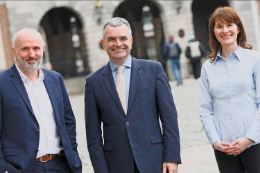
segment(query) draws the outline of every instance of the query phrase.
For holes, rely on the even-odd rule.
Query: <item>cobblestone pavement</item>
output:
[[[192,79],[186,79],[183,81],[183,85],[177,87],[175,82],[170,82],[175,103],[177,108],[181,143],[181,151],[182,163],[179,167],[178,173],[217,173],[218,171],[212,147],[209,143],[204,131],[202,125],[200,121],[198,108],[199,100],[199,81]],[[88,153],[86,142],[85,128],[84,119],[84,94],[77,95],[70,95],[70,98],[73,110],[74,111],[77,123],[77,132],[78,148],[79,154],[82,160],[83,166],[83,173],[92,173],[94,172],[92,168]]]

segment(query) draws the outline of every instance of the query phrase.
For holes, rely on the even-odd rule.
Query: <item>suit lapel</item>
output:
[[[28,95],[26,91],[26,89],[20,75],[19,74],[17,70],[15,65],[13,65],[10,69],[10,74],[11,80],[13,84],[19,93],[29,109],[31,113],[35,116],[29,99]]]
[[[133,58],[132,59],[132,67],[131,71],[130,86],[129,92],[128,109],[127,113],[128,115],[130,111],[134,100],[135,94],[137,90],[138,85],[141,74],[141,71],[140,66],[137,59]]]
[[[56,95],[55,90],[55,88],[53,82],[51,78],[45,70],[42,70],[44,74],[44,81],[43,81],[49,96],[53,109],[56,122],[57,122],[58,119],[58,122],[60,118],[59,117],[59,112],[57,102],[58,104]]]
[[[118,95],[114,81],[111,70],[109,64],[109,63],[104,67],[103,74],[103,80],[110,94],[119,110],[121,111],[124,116],[126,116],[121,103]]]

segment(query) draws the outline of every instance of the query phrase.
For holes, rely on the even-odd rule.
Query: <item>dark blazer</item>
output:
[[[0,173],[4,173],[8,170],[8,173],[29,173],[32,169],[37,154],[39,142],[39,126],[33,111],[30,101],[23,83],[15,65],[10,68],[0,73]],[[48,70],[42,69],[44,76],[44,83],[50,98],[54,112],[55,120],[61,139],[62,144],[71,170],[75,173],[82,173],[82,168],[81,161],[78,155],[77,149],[75,125],[75,119],[65,87],[63,80],[60,74]]]
[[[113,173],[134,173],[134,162],[141,173],[157,173],[162,172],[162,168],[163,162],[181,162],[180,155],[180,150],[179,135],[177,119],[177,114],[169,84],[165,72],[160,63],[153,61],[143,60],[132,58],[132,62],[129,97],[127,115],[124,112],[117,93],[109,63],[108,64],[86,78],[85,97],[85,113],[86,129],[88,148],[93,167],[96,173],[102,173],[106,172]],[[103,138],[102,140],[101,121],[103,125]],[[163,129],[160,126],[159,119],[161,119]]]

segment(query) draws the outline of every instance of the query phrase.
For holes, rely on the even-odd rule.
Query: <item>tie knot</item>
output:
[[[122,73],[125,67],[126,66],[118,66],[117,69],[118,73]]]

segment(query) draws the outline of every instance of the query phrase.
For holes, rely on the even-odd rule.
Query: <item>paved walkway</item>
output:
[[[180,133],[181,145],[182,149],[181,151],[182,163],[179,167],[178,173],[218,173],[218,171],[212,147],[209,143],[204,131],[202,125],[200,121],[198,108],[199,100],[199,81],[192,79],[187,79],[183,81],[183,85],[177,87],[174,82],[170,82],[175,103],[177,108]],[[83,165],[83,173],[92,173],[94,172],[92,168],[87,149],[86,140],[84,118],[84,95],[83,94],[79,95],[72,95],[70,96],[72,107],[74,111],[77,122],[77,132],[78,134],[77,139],[79,144],[78,149]]]

